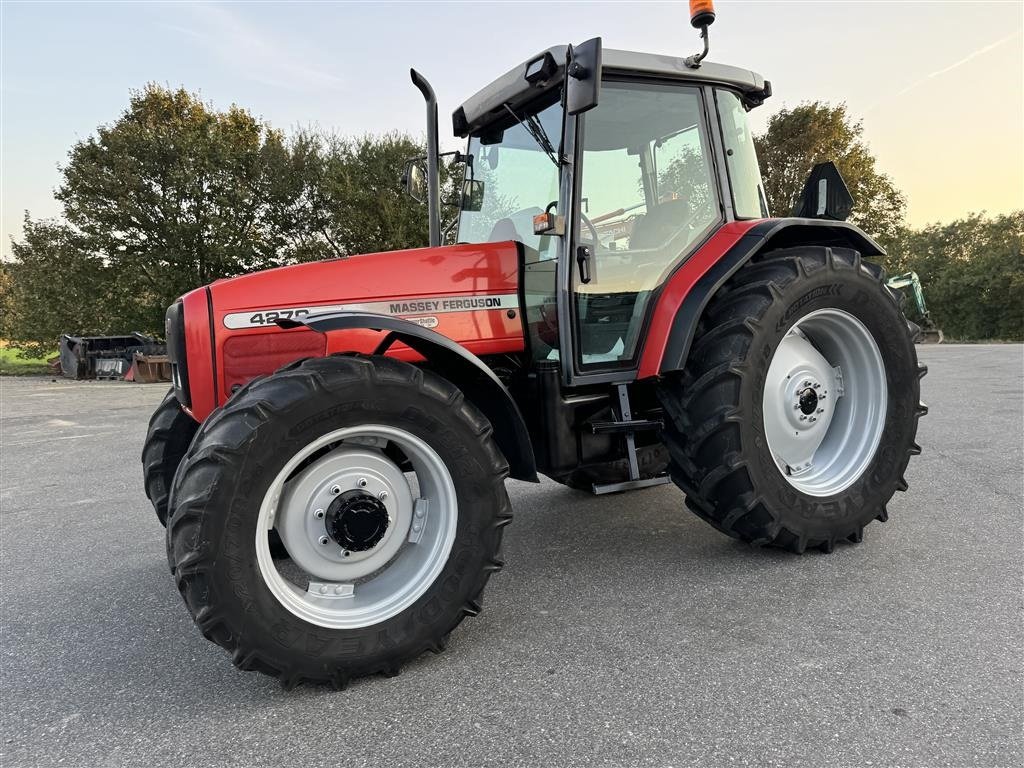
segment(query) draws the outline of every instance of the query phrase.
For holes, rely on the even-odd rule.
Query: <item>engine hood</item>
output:
[[[514,242],[438,247],[368,254],[277,268],[217,281],[209,286],[213,309],[223,327],[234,329],[272,325],[281,316],[347,309],[360,309],[404,316],[472,308],[471,305],[441,304],[445,299],[510,296],[514,306],[518,269],[518,250]],[[254,320],[241,317],[243,313],[272,315]]]
[[[340,352],[372,353],[380,341],[380,333],[369,329],[332,332],[324,335],[305,328],[283,329],[276,322],[343,310],[356,310],[398,317],[432,329],[479,355],[516,353],[524,349],[524,331],[518,293],[519,244],[512,242],[470,244],[369,254],[266,270],[219,281],[184,295],[178,317],[185,349],[176,356],[187,361],[189,395],[179,399],[191,403],[190,412],[200,420],[252,377],[271,373],[292,360]],[[389,353],[406,360],[419,359],[415,353],[399,344]]]

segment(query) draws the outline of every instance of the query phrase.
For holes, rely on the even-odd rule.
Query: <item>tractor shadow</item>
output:
[[[536,674],[563,666],[567,659],[553,657],[550,652],[581,632],[592,634],[600,647],[602,633],[673,637],[673,644],[701,644],[744,623],[728,614],[752,595],[766,605],[798,599],[805,586],[821,582],[815,574],[829,558],[813,553],[800,557],[731,540],[703,523],[684,508],[681,494],[673,485],[599,498],[545,481],[542,485],[509,483],[515,517],[504,538],[505,569],[488,583],[482,616],[464,622],[452,633],[447,651],[439,656],[427,654],[407,664],[396,680],[370,678],[354,681],[350,689],[369,685],[400,689],[407,682],[456,677],[477,665],[492,665],[496,657]],[[236,702],[241,691],[265,700],[332,694],[330,688],[306,685],[287,694],[267,676],[236,671],[226,653],[203,638],[187,614],[162,557],[91,575],[86,598],[67,605],[65,617],[83,630],[65,637],[49,659],[50,673],[61,679],[76,679],[75,687],[113,687],[127,695],[144,690],[148,707],[156,697],[171,707],[198,696],[211,707],[219,700]],[[838,546],[832,559],[852,556],[856,549]],[[92,659],[83,669],[82,656]]]

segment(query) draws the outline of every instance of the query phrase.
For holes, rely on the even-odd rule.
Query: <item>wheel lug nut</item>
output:
[[[813,386],[814,389],[820,389],[821,386],[820,383],[815,383]]]
[[[334,495],[338,495],[340,494],[342,489],[339,485],[335,485],[331,487],[331,493]]]
[[[818,409],[817,410],[818,415],[819,414],[824,412],[824,409],[820,408]]]
[[[358,487],[363,488],[365,488],[368,484],[366,479],[364,478],[359,478],[357,482]]]
[[[325,546],[330,543],[330,539],[325,535],[319,537],[319,542],[320,544]]]
[[[322,519],[325,517],[325,513],[323,509],[316,509],[313,514],[316,519]]]
[[[387,491],[382,491],[378,494],[378,498],[382,501],[386,500],[388,497],[388,495]]]
[[[347,550],[342,550],[342,555],[345,557],[349,557],[351,553]]]

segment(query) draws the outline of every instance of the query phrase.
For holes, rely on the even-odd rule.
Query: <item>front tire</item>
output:
[[[171,389],[151,417],[142,453],[145,492],[152,504],[160,525],[167,526],[169,493],[178,467],[199,427],[198,423],[182,410],[180,404]]]
[[[466,616],[478,614],[485,582],[500,566],[500,534],[512,515],[503,482],[509,469],[491,437],[491,426],[451,383],[429,372],[386,357],[338,356],[302,361],[247,385],[203,424],[176,478],[168,533],[176,582],[189,610],[205,637],[232,652],[235,666],[276,676],[286,688],[304,681],[345,686],[351,678],[375,673],[396,674],[402,664],[428,650],[441,651],[451,630]],[[267,545],[266,529],[277,529],[292,559],[279,563]]]
[[[897,490],[907,490],[904,474],[910,456],[921,452],[915,441],[918,419],[927,410],[919,403],[920,379],[927,369],[918,365],[911,328],[877,266],[862,261],[856,250],[804,246],[771,252],[743,267],[711,301],[698,329],[684,372],[664,378],[658,393],[668,417],[663,437],[671,453],[670,474],[687,495],[687,506],[719,530],[743,541],[780,546],[799,553],[812,546],[830,552],[838,540],[860,541],[866,524],[888,518],[886,505]]]

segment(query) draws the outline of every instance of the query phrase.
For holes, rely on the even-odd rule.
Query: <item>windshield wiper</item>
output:
[[[518,116],[514,110],[507,103],[503,105],[516,121],[525,129],[538,145],[545,153],[556,167],[560,167],[561,164],[554,147],[551,142],[541,122],[536,115],[529,115],[524,119]]]

